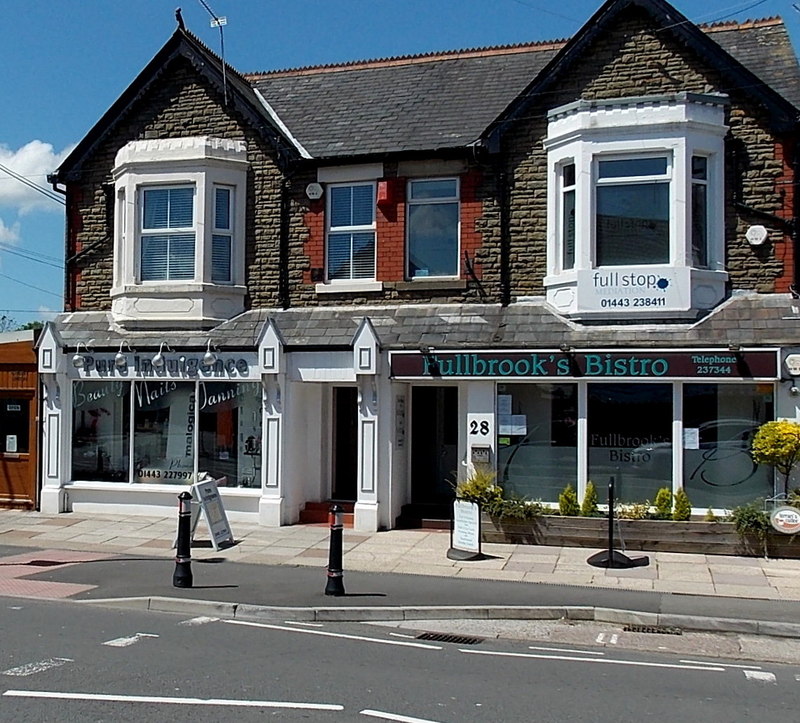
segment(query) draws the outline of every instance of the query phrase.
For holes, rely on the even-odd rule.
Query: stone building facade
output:
[[[453,485],[480,463],[491,465],[507,492],[552,502],[567,483],[579,491],[613,474],[628,501],[652,499],[659,487],[686,488],[697,510],[722,509],[774,492],[771,471],[754,465],[748,451],[754,429],[769,418],[797,417],[793,365],[797,337],[795,229],[800,68],[780,19],[696,27],[662,0],[608,0],[571,40],[253,74],[232,70],[181,26],[50,179],[68,198],[66,312],[44,331],[39,344],[39,370],[43,377],[43,508],[100,510],[119,505],[142,512],[171,507],[179,486],[205,473],[217,479],[230,514],[277,526],[313,518],[313,506],[333,499],[349,503],[356,528],[374,530],[447,514]]]

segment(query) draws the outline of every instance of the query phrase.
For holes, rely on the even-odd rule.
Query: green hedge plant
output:
[[[484,465],[476,465],[471,475],[456,485],[456,495],[458,499],[476,503],[485,509],[490,507],[503,499],[501,487],[496,484],[496,475],[493,469]]]

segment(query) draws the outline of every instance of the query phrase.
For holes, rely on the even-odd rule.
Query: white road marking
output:
[[[296,625],[308,627],[321,628],[325,625],[321,623],[316,623],[296,621],[284,621],[284,624],[291,625]]]
[[[132,636],[119,638],[107,641],[101,644],[108,646],[115,647],[125,647],[136,643],[143,638],[158,638],[159,636],[155,634],[141,633],[137,633]]]
[[[405,634],[390,632],[389,635],[393,637],[396,637],[408,639],[414,639],[417,637],[416,636]]]
[[[436,646],[422,643],[406,642],[389,640],[337,633],[288,627],[278,625],[232,620],[224,620],[225,623],[277,630],[289,631],[295,633],[299,633],[346,639],[390,645],[420,648],[434,650],[441,650],[443,646]]]
[[[604,643],[605,638],[605,634],[603,633],[599,633],[596,638],[596,642],[600,644]]]
[[[618,634],[612,634],[610,640],[610,644],[615,645],[618,643]]]
[[[361,710],[360,714],[384,720],[395,721],[399,723],[438,723],[429,719],[424,719],[383,712],[369,709]]]
[[[715,664],[713,665],[721,665],[727,668],[738,668],[745,669],[762,670],[761,666],[753,665],[745,665],[722,663],[710,663],[707,661],[699,661],[682,659],[678,662],[690,664],[705,665]]]
[[[753,670],[744,670],[743,672],[747,680],[754,680],[762,682],[776,683],[776,676],[772,673]]]
[[[344,710],[344,706],[335,704],[305,703],[278,701],[190,698],[167,697],[161,696],[142,696],[76,693],[68,693],[52,691],[8,690],[3,693],[3,696],[25,698],[46,698],[50,699],[139,703],[156,703],[171,704],[271,708],[284,708],[308,710],[320,710],[339,711]]]
[[[202,625],[218,621],[220,619],[216,617],[204,616],[199,616],[194,618],[182,621],[178,624],[188,626],[195,626]]]
[[[726,672],[726,668],[715,666],[694,666],[640,661],[590,658],[585,658],[570,656],[540,655],[535,654],[459,649],[461,653],[480,655],[490,655],[536,659],[559,660],[563,661],[623,665],[646,667],[664,668],[720,672]]]
[[[535,650],[551,652],[567,653],[591,655],[604,656],[606,652],[593,651],[577,650],[560,648],[556,648],[533,646],[528,646],[530,650]]]
[[[46,660],[28,664],[3,671],[1,675],[18,676],[26,676],[42,672],[52,668],[60,667],[68,662],[73,662],[73,659],[61,658],[52,658]]]

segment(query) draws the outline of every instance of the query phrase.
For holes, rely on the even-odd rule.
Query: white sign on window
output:
[[[6,435],[5,451],[8,453],[16,453],[18,449],[17,435]]]
[[[699,428],[684,428],[683,433],[684,449],[699,449]]]
[[[691,291],[690,268],[669,268],[649,266],[617,266],[577,271],[577,305],[579,311],[606,312],[615,315],[639,314],[655,311],[685,311],[691,307]]]

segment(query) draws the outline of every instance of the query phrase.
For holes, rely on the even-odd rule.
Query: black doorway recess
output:
[[[449,504],[454,498],[453,483],[456,477],[458,468],[458,390],[454,387],[417,387],[412,390],[411,470],[411,493],[412,503],[419,504],[447,506],[449,518]]]
[[[358,390],[354,387],[333,387],[333,437],[332,441],[333,457],[333,474],[331,494],[332,499],[342,501],[355,501],[357,497],[358,443]]]

